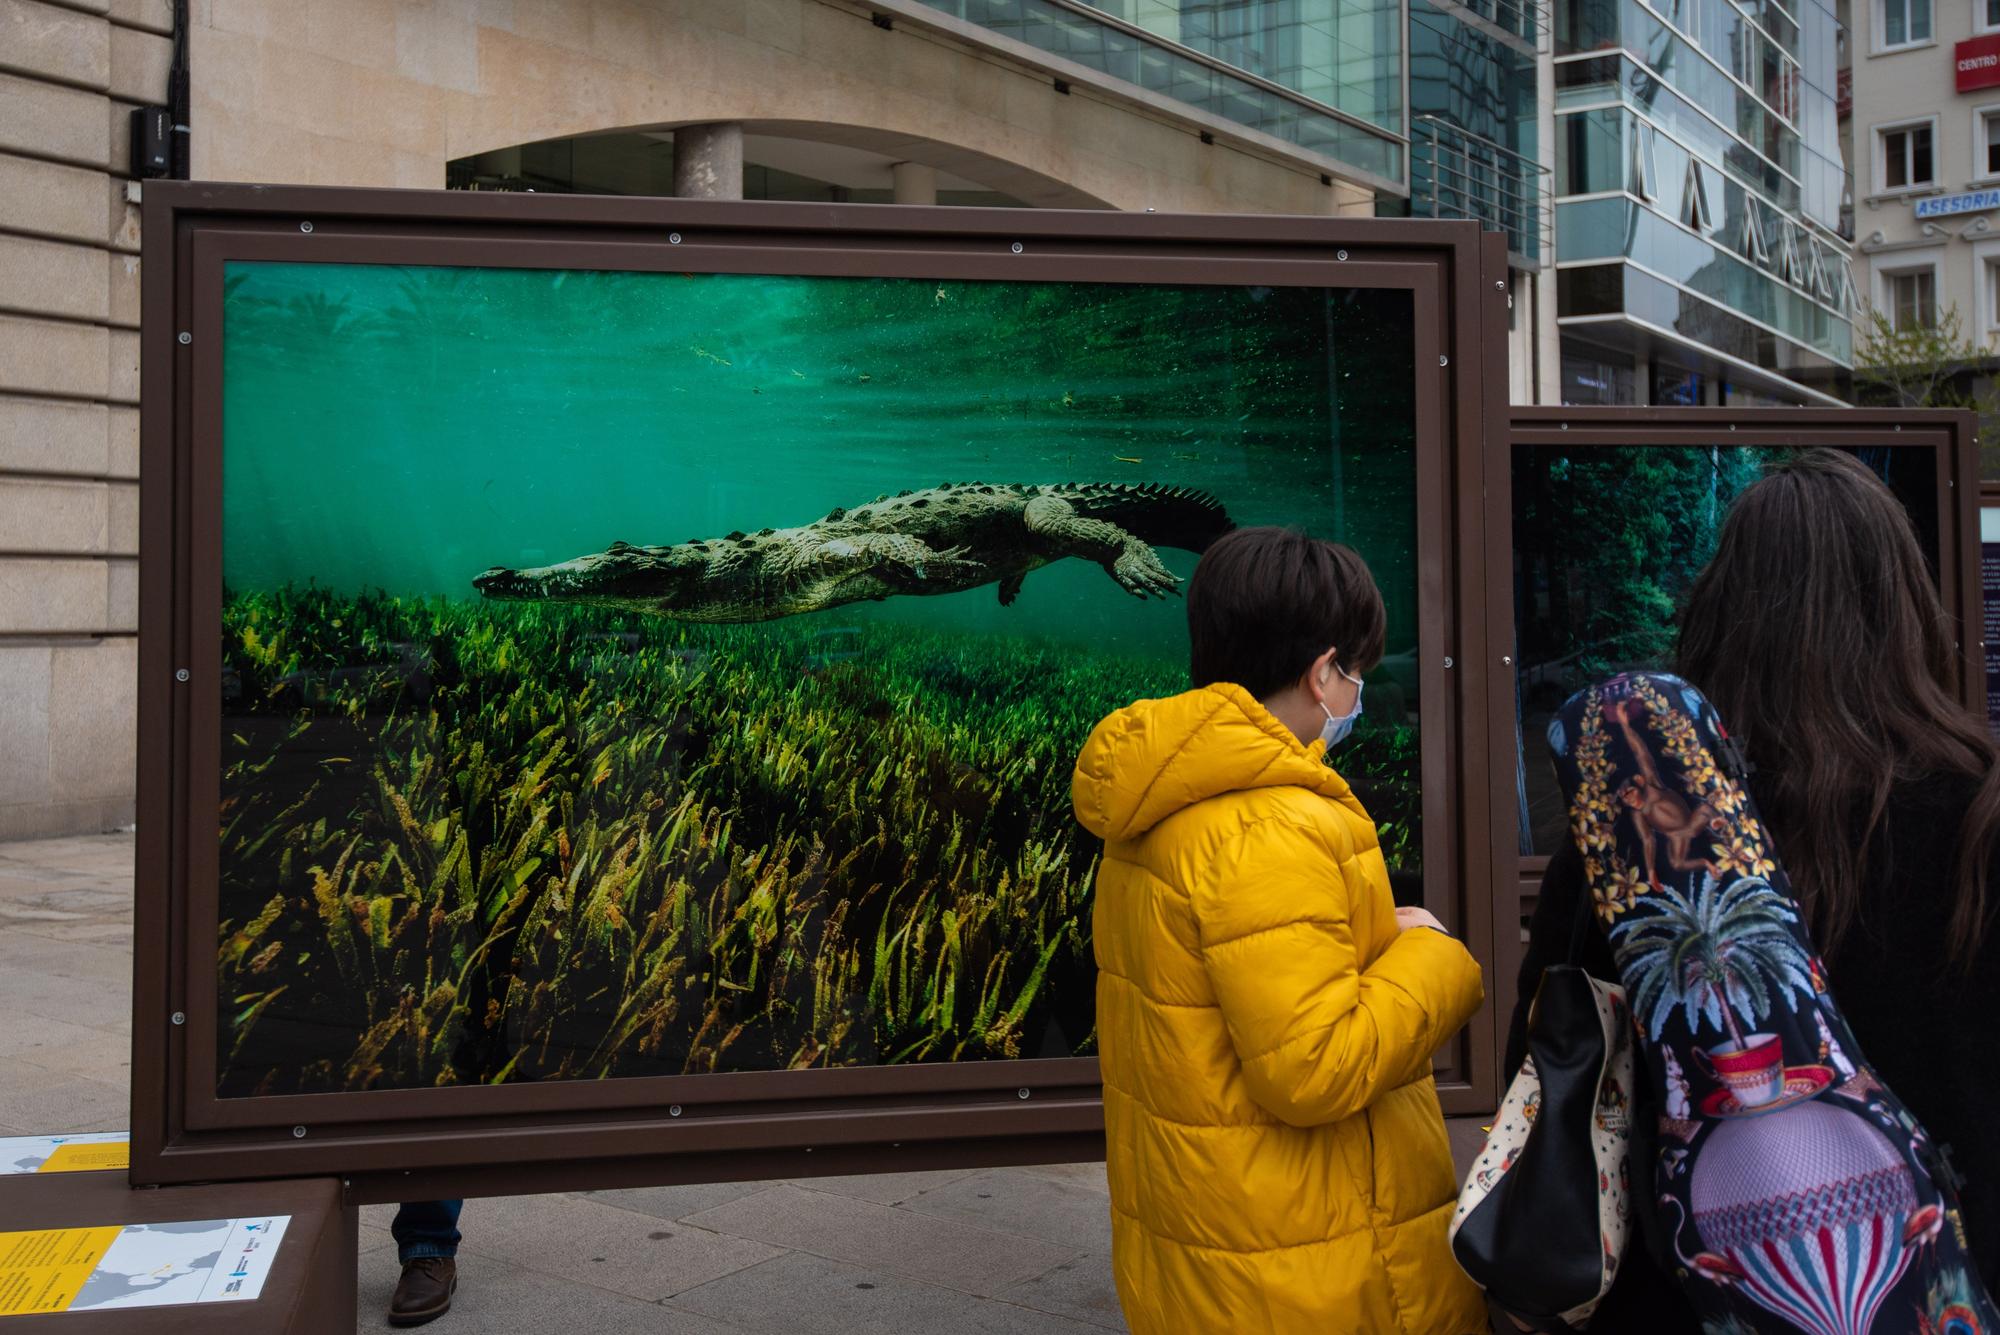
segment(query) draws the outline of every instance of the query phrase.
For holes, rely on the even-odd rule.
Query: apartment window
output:
[[[1894,190],[1925,187],[1935,184],[1933,145],[1934,126],[1928,122],[1878,130],[1879,157],[1882,163],[1881,189]]]
[[[1699,232],[1707,232],[1713,228],[1715,220],[1698,160],[1691,159],[1683,187],[1681,223]]]
[[[1983,176],[2000,176],[2000,107],[1982,108],[1976,113],[1977,127],[1975,146],[1976,155],[1975,174]],[[2000,4],[2000,0],[1992,0],[1996,4]]]
[[[1932,40],[1932,0],[1883,0],[1881,46],[1886,49],[1927,43]]]
[[[1759,265],[1769,265],[1770,254],[1765,238],[1764,207],[1759,199],[1746,191],[1744,195],[1744,209],[1738,242],[1741,252]]]
[[[1648,202],[1655,202],[1659,196],[1655,156],[1655,133],[1652,127],[1641,122],[1633,122],[1631,126],[1633,151],[1632,174],[1632,188],[1639,198]]]
[[[1884,283],[1890,321],[1894,329],[1905,329],[1934,326],[1936,322],[1935,269],[1930,267],[1885,274]]]
[[[2000,30],[2000,0],[1975,0],[1976,25],[1980,31]]]
[[[1983,264],[1985,306],[1988,329],[2000,329],[2000,263],[1990,259]]]

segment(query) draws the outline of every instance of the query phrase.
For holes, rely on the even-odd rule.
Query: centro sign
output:
[[[1955,51],[1956,90],[1960,93],[2000,85],[2000,33],[1971,38],[1956,44]]]
[[[1914,215],[1918,220],[1991,210],[2000,207],[2000,188],[1995,188],[1943,196],[1928,197],[1915,202]]]

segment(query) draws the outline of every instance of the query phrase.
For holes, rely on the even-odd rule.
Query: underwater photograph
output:
[[[1184,589],[1201,550],[1233,526],[1283,524],[1353,545],[1373,567],[1389,611],[1388,650],[1353,738],[1330,757],[1376,819],[1401,903],[1421,897],[1413,304],[1402,290],[945,281],[496,268],[230,262],[225,285],[218,1093],[227,1097],[691,1073],[1087,1055],[1096,1050],[1089,894],[1100,849],[1070,812],[1070,769],[1093,724],[1113,708],[1188,689]]]
[[[1550,855],[1569,834],[1568,810],[1542,743],[1549,724],[1571,695],[1615,673],[1672,670],[1681,604],[1712,556],[1732,502],[1789,453],[1781,448],[1718,446],[1516,447],[1512,465],[1518,712],[1520,823],[1521,853]],[[1939,538],[1936,457],[1932,451],[1883,447],[1848,450],[1881,477],[1909,512],[1924,550],[1935,558]]]

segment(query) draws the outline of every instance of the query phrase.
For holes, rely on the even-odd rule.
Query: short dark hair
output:
[[[1276,526],[1236,529],[1214,542],[1200,560],[1187,590],[1192,682],[1197,688],[1224,681],[1242,687],[1259,700],[1267,698],[1298,681],[1317,657],[1333,647],[1340,666],[1358,677],[1381,662],[1386,634],[1386,611],[1378,588],[1364,560],[1349,547]]]

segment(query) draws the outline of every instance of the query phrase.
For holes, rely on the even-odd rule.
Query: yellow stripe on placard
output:
[[[61,1312],[67,1309],[123,1229],[118,1226],[0,1232],[0,1316]]]
[[[129,1168],[129,1141],[99,1143],[67,1143],[56,1147],[36,1171],[40,1173],[121,1170]]]

